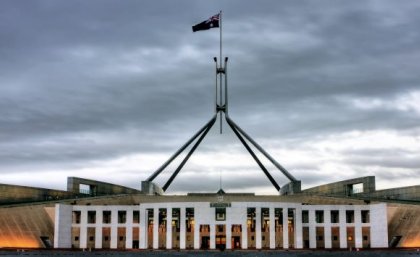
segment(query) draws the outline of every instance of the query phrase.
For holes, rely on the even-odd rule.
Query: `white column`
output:
[[[340,248],[347,248],[347,236],[346,215],[346,211],[344,208],[340,208],[339,213],[339,225],[340,243]]]
[[[185,207],[181,207],[183,208],[180,208],[180,249],[185,249],[186,247],[186,211]]]
[[[296,208],[295,211],[295,222],[294,220],[295,227],[294,231],[295,235],[295,248],[298,249],[302,249],[303,247],[303,239],[302,232],[303,234],[302,221],[302,209],[300,208]]]
[[[231,235],[232,231],[232,224],[228,223],[226,223],[226,249],[232,249],[232,243],[231,245],[232,237]]]
[[[288,249],[289,247],[288,227],[288,208],[286,207],[287,208],[282,208],[283,218],[283,247],[284,249]]]
[[[96,213],[96,219],[95,236],[95,248],[97,249],[101,249],[102,247],[102,237],[103,217],[103,211],[101,210],[97,210]]]
[[[214,224],[210,224],[210,249],[216,249],[216,225]]]
[[[166,248],[168,249],[172,249],[172,214],[172,208],[167,208],[166,225]]]
[[[126,222],[126,233],[125,238],[126,236],[125,247],[127,249],[132,249],[133,237],[133,210],[131,209],[127,209]]]
[[[309,247],[312,248],[316,248],[316,223],[315,214],[315,210],[311,209],[308,213],[309,213]]]
[[[325,248],[328,249],[332,248],[332,244],[331,227],[331,211],[328,209],[324,208],[324,236]]]
[[[354,233],[355,247],[357,248],[361,248],[363,247],[362,234],[361,214],[361,209],[356,207],[354,211],[354,218],[355,228]]]
[[[242,219],[242,249],[247,249],[248,247],[248,235],[247,218],[247,207],[243,207],[242,210],[242,215],[240,216],[244,217]]]
[[[269,210],[269,222],[270,220],[269,229],[269,237],[270,249],[274,249],[275,247],[275,211],[273,207],[270,207]]]
[[[256,238],[256,249],[261,249],[262,242],[261,225],[261,207],[256,207],[256,227],[255,232]]]
[[[157,207],[156,206],[153,210],[153,249],[158,249],[159,247],[159,208]]]
[[[111,229],[110,234],[111,232],[110,239],[110,248],[113,249],[117,249],[118,239],[118,229],[117,231],[118,225],[118,211],[117,209],[113,209],[111,212]]]
[[[71,230],[72,228],[72,205],[55,204],[55,212],[54,235],[54,248],[71,248],[72,236]]]
[[[148,236],[147,222],[148,220],[146,208],[140,207],[140,214],[139,212],[140,217],[139,242],[139,248],[142,249],[146,249],[147,247],[147,234]]]
[[[196,217],[196,213],[195,211],[194,224],[194,241],[193,246],[194,244],[194,249],[200,249],[200,224],[198,224]]]
[[[80,227],[80,236],[79,238],[80,242],[79,246],[83,249],[87,247],[87,210],[85,209],[86,210],[81,210]]]

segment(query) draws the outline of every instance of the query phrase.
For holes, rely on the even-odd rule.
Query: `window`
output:
[[[75,236],[74,241],[79,241],[79,236]]]
[[[125,240],[124,239],[124,236],[120,236],[119,239],[121,241]]]
[[[352,210],[347,210],[346,213],[346,222],[349,223],[354,223],[354,211]]]
[[[224,225],[217,225],[217,229],[219,233],[223,233],[224,231]]]
[[[363,240],[366,241],[368,240],[368,236],[364,235],[366,236],[363,236]]]
[[[322,210],[316,210],[315,213],[316,223],[323,223],[324,221],[324,211]]]
[[[90,241],[94,241],[94,237],[92,236],[90,236],[89,239]]]
[[[369,223],[370,221],[370,214],[369,210],[363,210],[362,209],[361,214],[362,223]]]
[[[333,236],[333,240],[336,241],[338,240],[338,237],[337,236]]]
[[[339,223],[339,211],[337,210],[331,210],[331,223]]]
[[[72,222],[75,224],[80,224],[80,222],[81,212],[79,211],[73,211],[72,216]]]
[[[302,213],[302,223],[309,223],[309,217],[308,210],[303,210]]]
[[[104,236],[104,241],[108,241],[109,239],[109,237],[108,236]]]
[[[126,223],[126,211],[118,211],[118,223]]]
[[[324,240],[323,239],[323,236],[317,236],[317,240],[320,241]]]
[[[140,215],[139,211],[133,211],[133,222],[134,224],[138,224],[140,220]]]
[[[96,211],[88,211],[88,223],[89,223],[91,224],[96,222]]]
[[[110,224],[111,222],[111,211],[103,211],[103,223],[106,224]]]

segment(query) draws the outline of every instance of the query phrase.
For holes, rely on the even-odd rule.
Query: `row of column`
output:
[[[248,248],[247,211],[247,207],[242,208],[236,208],[235,213],[226,212],[226,221],[212,221],[203,222],[195,217],[194,236],[194,249],[200,249],[200,225],[210,225],[210,249],[216,249],[216,225],[221,224],[226,226],[226,248],[231,250],[232,225],[241,225],[242,229],[241,238],[242,249]],[[133,224],[133,210],[126,210],[126,224],[118,224],[118,210],[111,210],[111,219],[112,223],[107,225],[110,229],[110,248],[116,249],[118,245],[118,227],[125,227],[125,248],[130,250],[133,246],[133,228],[139,228],[139,248],[144,249],[148,248],[148,215],[149,213],[146,208],[140,208],[140,224]],[[332,248],[332,231],[331,214],[329,210],[324,210],[324,223],[316,223],[315,218],[315,213],[316,209],[312,208],[308,209],[309,223],[302,225],[302,212],[300,208],[292,208],[295,210],[294,215],[294,248],[303,248],[303,236],[302,238],[303,226],[308,227],[309,235],[309,248],[317,248],[316,227],[324,227],[324,248]],[[361,209],[354,209],[354,223],[349,226],[346,222],[346,209],[339,209],[339,224],[334,224],[334,227],[339,227],[340,248],[347,248],[347,227],[354,227],[354,240],[356,248],[363,248],[363,243],[362,226],[370,227],[370,224],[361,224]],[[96,219],[98,224],[88,224],[88,210],[81,210],[79,244],[80,248],[86,248],[88,239],[88,227],[95,227],[95,248],[102,248],[103,236],[102,234],[104,226],[102,226],[103,215],[103,211],[96,211]],[[275,210],[279,207],[269,207],[269,246],[272,250],[276,247]],[[181,250],[186,248],[186,207],[176,208],[180,210],[180,218],[179,222],[180,228],[179,246]],[[262,207],[255,207],[256,214],[255,233],[255,246],[258,250],[262,248],[262,238],[261,223]],[[159,249],[159,207],[149,208],[153,210],[153,249]],[[172,249],[173,238],[172,235],[172,208],[165,208],[167,216],[166,229],[166,249]],[[282,217],[283,229],[283,249],[289,248],[288,208],[281,208],[283,213]],[[210,211],[215,209],[211,208],[202,211]],[[195,214],[199,211],[197,207]]]
[[[361,216],[361,210],[354,210],[354,225],[348,226],[346,219],[346,210],[342,208],[339,212],[339,225],[338,223],[339,231],[339,236],[340,248],[347,248],[347,227],[354,227],[354,232],[355,248],[363,248],[363,242]],[[308,210],[309,214],[309,224],[304,226],[309,228],[309,248],[316,248],[316,242],[317,244],[316,235],[316,227],[324,227],[324,235],[325,248],[332,248],[332,236],[331,232],[333,227],[331,221],[331,212],[328,210],[324,210],[324,222],[320,224],[315,222],[315,209]],[[371,226],[368,224],[363,224],[366,226]],[[337,225],[334,226],[337,227]]]
[[[194,234],[194,249],[200,249],[200,225],[210,225],[210,249],[216,249],[216,225],[226,225],[226,248],[231,250],[232,246],[231,244],[232,234],[231,229],[232,225],[241,225],[242,229],[241,237],[242,249],[248,249],[247,215],[247,208],[243,208],[243,220],[231,219],[227,218],[225,222],[202,223],[195,217]],[[148,248],[148,212],[146,208],[140,208],[140,248],[144,249]],[[298,212],[295,212],[294,222],[295,226],[293,230],[294,232],[294,236],[295,248],[302,248],[302,229],[301,214],[299,210]],[[149,208],[153,210],[153,249],[159,249],[159,207],[155,208]],[[176,209],[180,209],[180,249],[186,249],[186,207]],[[255,233],[256,249],[262,249],[261,214],[261,207],[256,207],[256,224]],[[172,208],[165,208],[167,213],[166,232],[166,249],[172,249]],[[275,208],[269,208],[269,217],[270,223],[269,232],[270,238],[269,240],[271,249],[276,248],[275,232]],[[283,248],[288,250],[289,246],[288,215],[288,208],[281,208],[283,211]]]

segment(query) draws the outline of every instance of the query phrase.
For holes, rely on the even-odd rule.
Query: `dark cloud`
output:
[[[416,93],[420,79],[418,68],[420,32],[419,2],[415,1],[379,1],[350,2],[346,1],[268,1],[263,3],[252,1],[207,2],[162,0],[158,1],[45,1],[3,1],[0,16],[0,174],[16,173],[53,171],[64,179],[86,169],[99,170],[100,164],[133,155],[152,160],[152,155],[169,156],[210,119],[214,111],[214,64],[211,57],[218,55],[218,30],[192,33],[190,27],[223,9],[224,54],[229,57],[230,116],[263,146],[285,151],[314,151],[306,154],[322,154],[317,147],[307,148],[307,142],[318,144],[353,131],[394,131],[399,138],[419,139],[419,108],[415,98],[406,97]],[[330,162],[353,170],[352,176],[363,172],[363,167],[387,181],[402,172],[418,169],[416,148],[412,147],[402,154],[401,147],[377,148],[369,155],[363,147],[354,152],[349,145],[345,150],[337,150],[342,158],[330,157],[316,163],[312,161],[293,162],[276,155],[280,162],[290,164],[291,171],[308,186],[340,179],[343,173],[333,174],[322,167]],[[224,137],[217,134],[218,123],[199,149],[203,154],[235,154],[240,149],[243,156],[249,157],[226,126]],[[212,188],[196,183],[178,182],[174,184],[174,192],[183,191],[184,187],[200,190],[217,188],[218,170],[198,161],[187,168],[211,182]],[[264,176],[250,175],[239,180],[225,174],[227,187],[237,190],[250,188],[257,190],[272,187]],[[142,178],[154,168],[139,163],[134,167],[121,167],[128,179],[117,181],[133,186],[133,173]],[[235,173],[240,170],[255,174],[259,172],[251,161],[242,165],[216,168]],[[390,169],[386,176],[369,169],[372,166]],[[108,179],[93,172],[89,178]],[[279,174],[275,173],[279,183],[288,182]]]

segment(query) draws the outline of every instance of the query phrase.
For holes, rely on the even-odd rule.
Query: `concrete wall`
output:
[[[47,238],[50,242],[52,247],[54,236],[54,225],[52,217],[55,216],[53,207],[47,207],[43,205],[24,205],[26,206],[10,207],[4,207],[0,208],[0,247],[35,248],[45,248],[46,246],[42,241],[41,237]]]
[[[328,195],[339,196],[349,196],[355,194],[350,190],[352,185],[363,183],[363,192],[366,193],[375,192],[375,176],[366,176],[368,177],[363,177],[347,180],[336,182],[315,187],[303,190],[302,191],[303,193],[308,194]]]
[[[399,200],[415,200],[419,201],[420,199],[420,185],[416,186],[415,186],[396,188],[388,189],[375,191],[375,192],[356,194],[354,196],[367,197],[374,199],[378,199]]]
[[[80,184],[86,185],[90,185],[90,195],[95,196],[107,195],[120,194],[137,194],[141,193],[141,191],[134,189],[122,186],[104,182],[87,179],[75,177],[68,177],[67,182],[67,191],[72,192],[75,194],[80,194]]]
[[[21,186],[4,184],[0,184],[0,204],[18,203],[25,202],[43,201],[50,200],[61,199],[65,199],[73,197],[73,194],[66,191],[48,189],[42,188]]]

